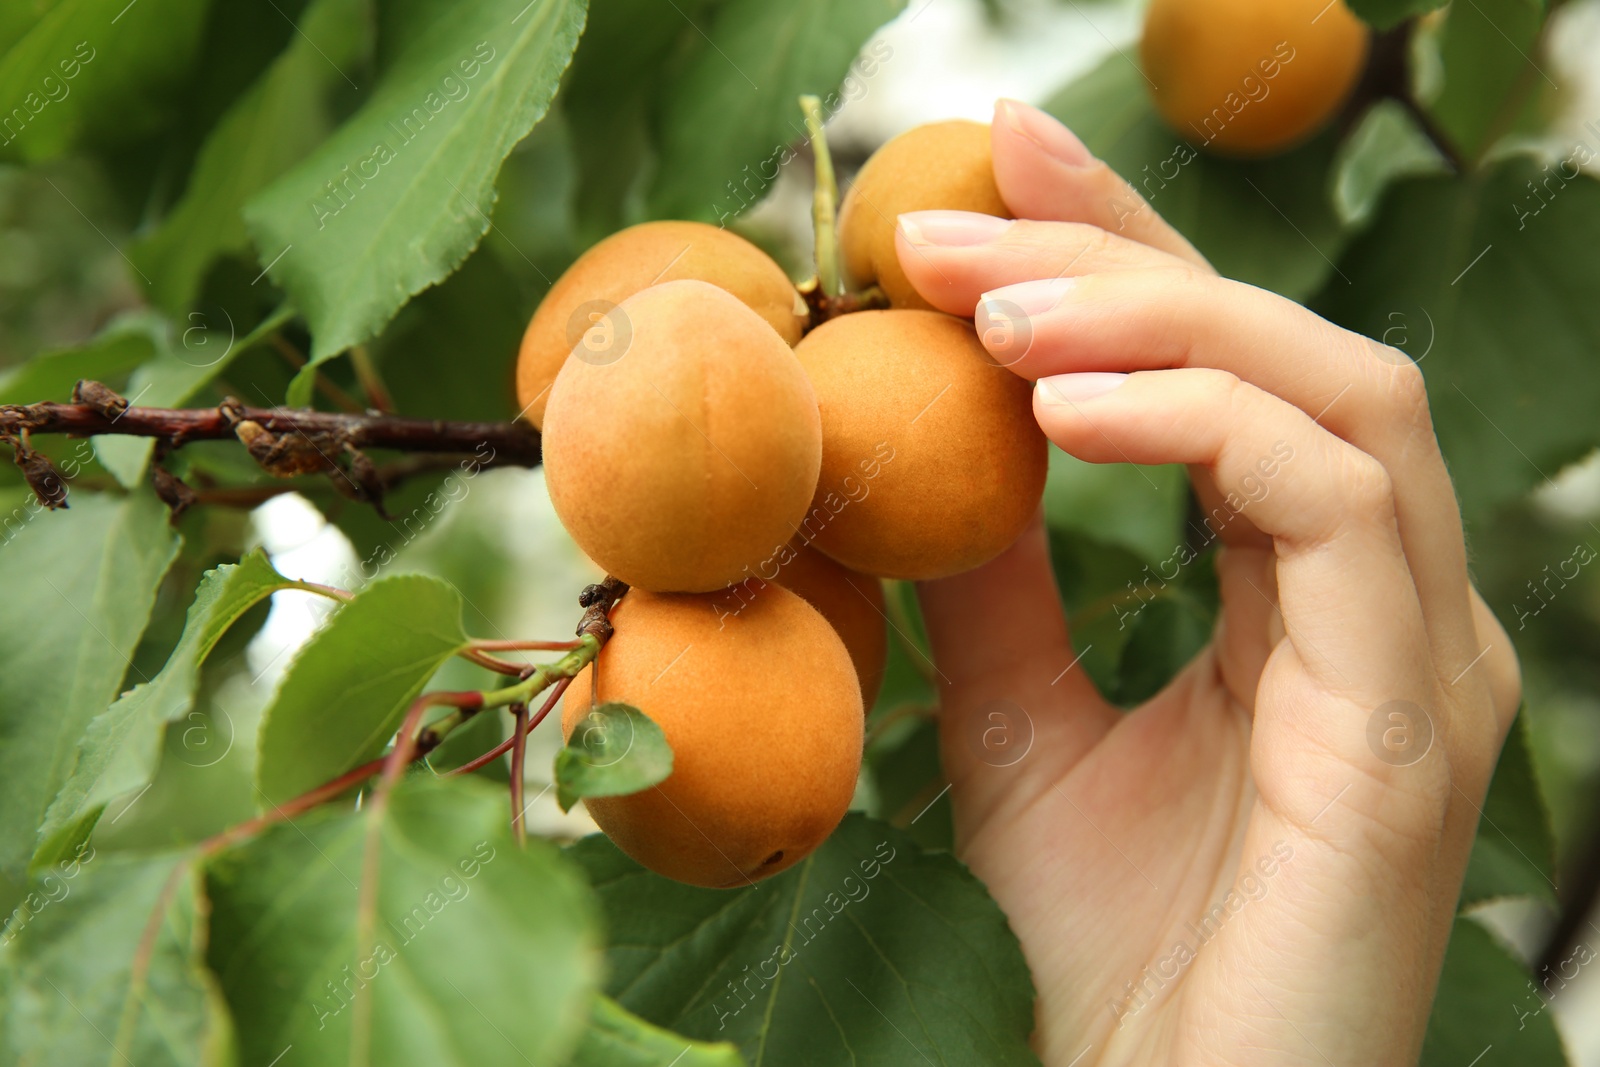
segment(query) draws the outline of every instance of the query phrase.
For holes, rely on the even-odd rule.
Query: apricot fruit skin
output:
[[[726,230],[700,222],[660,221],[637,225],[615,233],[585,251],[554,284],[537,309],[523,336],[517,366],[517,397],[526,419],[541,429],[551,387],[576,340],[572,335],[575,313],[592,304],[590,311],[619,303],[643,289],[666,281],[691,279],[709,282],[731,293],[764,319],[791,346],[801,337],[806,319],[792,283],[780,266],[752,243]]]
[[[612,363],[569,359],[551,392],[543,438],[547,488],[558,517],[581,549],[606,571],[632,586],[659,592],[701,592],[724,588],[792,538],[814,491],[821,458],[821,427],[815,394],[794,353],[761,317],[727,292],[705,282],[684,280],[649,287],[621,303],[632,329],[627,351]]]
[[[790,546],[793,551],[778,571],[776,582],[800,596],[819,611],[841,637],[855,666],[865,708],[871,710],[882,683],[887,654],[887,635],[884,594],[881,582],[876,577],[851,570],[817,550],[801,543]]]
[[[840,245],[846,269],[858,286],[874,282],[885,291],[894,308],[929,309],[933,306],[920,296],[907,278],[895,250],[895,230],[899,214],[923,210],[964,210],[1006,218],[1012,217],[994,182],[989,126],[962,120],[921,125],[897,136],[880,147],[861,168],[844,199],[839,218]]]
[[[562,727],[568,738],[594,701],[631,703],[660,726],[674,752],[673,771],[664,782],[640,793],[584,800],[590,815],[620,849],[656,873],[690,884],[716,888],[739,887],[779,872],[802,860],[829,836],[849,807],[861,765],[864,717],[855,670],[843,643],[821,614],[794,593],[772,585],[735,617],[717,613],[713,595],[653,594],[632,589],[611,613],[615,631],[594,663],[577,676],[564,697]]]
[[[1329,6],[1326,0],[1152,0],[1145,17],[1141,56],[1155,106],[1171,127],[1184,137],[1219,154],[1249,157],[1277,153],[1317,133],[1342,105],[1362,72],[1368,48],[1368,28],[1339,0]]]
[[[1039,508],[1047,469],[1047,442],[1032,416],[1031,384],[991,361],[970,323],[934,311],[889,310],[860,312],[833,319],[810,333],[795,350],[815,386],[822,418],[823,459],[816,497],[799,533],[842,565],[869,574],[909,580],[936,579],[969,570],[995,557],[1015,540]]]

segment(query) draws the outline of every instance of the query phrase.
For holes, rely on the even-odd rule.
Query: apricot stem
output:
[[[815,181],[813,209],[815,258],[819,284],[824,297],[839,297],[843,292],[836,224],[838,199],[837,183],[824,129],[824,119],[819,98],[814,95],[803,95],[799,98],[813,152]]]

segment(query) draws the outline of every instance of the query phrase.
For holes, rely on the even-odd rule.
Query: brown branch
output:
[[[126,435],[163,439],[176,448],[193,441],[236,439],[239,422],[251,422],[274,434],[290,434],[335,440],[358,447],[425,453],[477,454],[486,449],[492,453],[481,465],[537,466],[541,461],[539,432],[521,422],[461,422],[382,415],[330,413],[304,409],[246,407],[231,399],[215,408],[181,409],[130,407],[115,419],[89,405],[47,402],[30,405],[0,405],[0,435],[61,433],[75,436]]]

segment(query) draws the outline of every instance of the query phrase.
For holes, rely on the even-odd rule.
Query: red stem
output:
[[[526,672],[525,665],[509,662],[479,651],[475,648],[468,648],[462,654],[467,660],[494,672],[504,675],[521,678]]]
[[[510,786],[512,813],[512,825],[519,845],[525,845],[526,835],[524,820],[524,779],[528,714],[528,705],[520,702],[512,706],[514,720]]]

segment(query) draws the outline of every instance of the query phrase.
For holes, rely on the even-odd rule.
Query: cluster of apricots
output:
[[[864,713],[877,693],[887,653],[882,578],[924,581],[968,571],[995,557],[1018,536],[1039,505],[1047,469],[1046,443],[1032,417],[1029,385],[990,358],[970,323],[932,308],[911,285],[896,254],[895,221],[902,212],[948,208],[1011,217],[994,181],[988,127],[965,121],[918,126],[880,148],[857,175],[837,220],[844,268],[856,286],[877,286],[890,306],[814,320],[811,309],[778,263],[739,235],[701,223],[666,221],[632,226],[588,249],[554,285],[526,328],[516,384],[526,416],[543,434],[547,486],[557,514],[580,548],[631,589],[613,613],[614,636],[569,689],[562,726],[568,737],[597,702],[636,705],[661,727],[676,754],[673,773],[658,786],[630,795],[589,799],[588,811],[622,849],[652,870],[698,886],[737,887],[788,868],[820,845],[847,811],[860,770]],[[1224,154],[1268,155],[1312,135],[1338,109],[1363,68],[1368,33],[1340,0],[1152,0],[1141,52],[1157,109],[1184,135]]]
[[[564,729],[568,735],[598,701],[635,705],[661,727],[674,751],[673,774],[653,789],[585,802],[596,822],[628,854],[659,873],[702,886],[740,886],[798,863],[829,835],[850,805],[860,768],[864,718],[880,683],[887,649],[882,578],[928,581],[969,570],[996,556],[1016,538],[1038,507],[1047,468],[1046,443],[1031,414],[1030,385],[990,358],[969,322],[931,309],[907,282],[894,254],[894,219],[902,212],[938,208],[1008,214],[994,184],[987,126],[955,121],[916,128],[885,145],[861,170],[839,214],[840,251],[856,285],[881,287],[890,307],[835,316],[812,329],[810,309],[782,268],[756,246],[726,230],[695,222],[658,221],[624,229],[592,247],[554,284],[527,327],[518,364],[518,395],[526,416],[542,431],[547,487],[558,516],[583,552],[631,588],[613,612],[614,635],[565,697]]]

